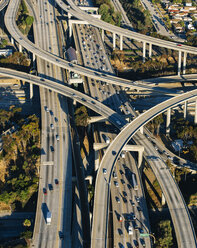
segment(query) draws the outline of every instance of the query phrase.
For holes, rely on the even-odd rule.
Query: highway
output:
[[[115,123],[115,124],[118,128],[121,128],[122,125],[125,125],[127,123],[122,121],[122,118],[119,116],[113,111],[112,116],[109,116],[109,108],[105,109],[104,110],[106,110],[104,111],[106,115],[106,112],[108,112],[109,119],[111,120],[112,123]],[[48,54],[48,53],[44,54],[44,59],[45,57],[48,57],[48,59],[47,60],[55,63],[54,64],[61,65],[63,63],[64,65],[65,61],[62,61],[60,62],[61,59],[56,57],[56,56]],[[84,99],[77,99],[80,102],[87,106],[89,105],[91,108],[93,108],[94,103],[93,102],[91,102],[92,100],[89,99],[87,101],[87,96]],[[99,76],[92,77],[96,79],[99,79],[104,81],[108,81],[108,78],[106,79],[106,77],[102,75],[101,75],[101,77]],[[24,42],[26,44],[26,41],[23,40],[22,35],[21,35],[17,37],[18,39],[21,44]],[[35,46],[33,45],[33,52],[35,50],[36,51],[35,54],[37,54],[38,56],[40,56],[40,51],[37,51],[38,48],[35,48]],[[14,8],[12,8],[11,12],[10,12],[10,19],[12,19],[12,22],[11,23],[15,23],[15,21],[14,22],[11,14],[15,12]],[[123,135],[123,141],[127,141],[127,137],[126,134],[124,134],[124,132],[121,132],[121,135]],[[94,106],[96,110],[95,111],[99,113],[101,113],[103,110],[99,109],[98,106]],[[192,241],[186,241],[186,243],[184,243],[185,241],[183,243],[186,244],[186,246],[185,247],[189,247],[189,246],[187,246],[187,242],[188,244],[193,245]],[[71,67],[73,67],[73,65],[67,65],[67,67],[69,67],[70,70],[72,69],[73,72],[76,69]],[[50,85],[50,82],[46,81],[45,79],[44,82],[46,82],[47,85]],[[134,87],[141,88],[146,86],[139,86],[138,84],[137,86]],[[147,120],[143,122],[146,122],[149,121],[149,118],[150,116],[146,116],[147,117]],[[121,125],[117,124],[117,120],[119,120],[121,122]],[[121,147],[116,147],[117,151],[119,151],[119,149],[121,149],[122,146],[122,144]],[[28,81],[28,78],[30,80],[29,76],[26,75],[26,78],[27,80],[24,81]],[[79,69],[77,67],[76,72],[78,72],[79,74],[82,74],[82,73],[79,73]],[[69,94],[69,97],[75,98],[75,97],[73,97],[72,93],[71,94]],[[57,92],[62,93],[58,91],[59,90],[59,86],[56,89]],[[104,203],[102,203],[102,198],[101,198],[101,205],[104,205]],[[129,139],[130,137],[127,130],[127,134]],[[105,108],[104,106],[102,106],[99,103],[100,107]],[[11,34],[13,34],[14,31],[12,29]],[[192,235],[193,234],[193,231],[192,230],[190,230]],[[17,9],[16,6],[12,5],[12,7],[15,7]],[[37,84],[39,84],[40,81],[38,80]],[[181,97],[184,95],[188,93],[186,93],[180,96]],[[181,237],[180,236],[178,240],[181,240]],[[135,126],[135,120],[133,121]],[[182,239],[185,239],[185,237],[182,237]],[[11,5],[10,3],[8,10]],[[148,111],[146,113],[141,116],[144,116]],[[64,66],[60,66],[64,68],[65,65]],[[110,162],[112,163],[113,166],[113,161]],[[7,15],[7,12],[9,13],[7,10],[6,15]],[[164,106],[165,110],[167,109]],[[106,178],[107,181],[109,178]],[[92,240],[95,242],[95,239]],[[40,48],[41,52],[43,52]],[[71,89],[69,89],[69,93]],[[77,96],[79,93],[76,94]],[[106,158],[106,155],[105,156],[104,158]],[[188,218],[185,219],[186,221]],[[188,238],[191,236],[189,235]],[[13,1],[10,2],[13,3]],[[155,107],[158,107],[159,105]],[[139,117],[135,119],[138,119]],[[138,129],[140,126],[138,126]],[[98,182],[98,179],[97,179],[97,182]],[[106,191],[103,191],[103,192],[106,192]],[[108,197],[108,195],[105,196]],[[100,241],[103,242],[103,240]],[[14,17],[15,15],[13,15]],[[75,65],[74,67],[76,67]],[[92,72],[92,70],[90,70]],[[88,74],[88,76],[90,75]],[[114,77],[115,79],[116,77]],[[178,98],[176,97],[176,99]],[[129,124],[129,126],[131,125]],[[138,125],[136,124],[136,126]],[[126,136],[124,137],[124,135]],[[121,143],[119,145],[120,146]],[[106,154],[108,154],[108,152]],[[109,166],[109,168],[111,167]],[[107,176],[109,175],[107,174]],[[109,184],[107,184],[109,186]],[[15,30],[15,27],[14,27]],[[87,74],[86,74],[87,77]],[[48,87],[48,86],[45,86]],[[54,88],[51,88],[54,89]],[[161,103],[164,104],[164,103]],[[96,107],[97,107],[97,110]],[[94,224],[94,221],[93,224]],[[103,238],[103,235],[102,238]],[[182,242],[181,242],[182,245]],[[17,30],[17,28],[16,29]],[[181,48],[182,49],[182,47]],[[54,82],[53,83],[54,84]],[[85,99],[85,101],[84,100]],[[105,183],[105,181],[104,182]],[[108,182],[109,183],[109,181]],[[97,203],[98,204],[98,202]]]
[[[177,47],[177,43],[172,42],[163,40],[149,36],[137,33],[126,29],[126,30],[120,27],[115,26],[109,23],[107,23],[103,21],[93,17],[90,15],[86,13],[77,7],[72,0],[67,0],[68,5],[67,5],[61,0],[55,0],[58,4],[64,11],[69,13],[77,18],[77,19],[85,21],[89,24],[99,28],[128,38],[137,40],[138,41],[149,43],[156,46],[163,47],[174,50],[193,54],[197,54],[197,48],[184,45],[178,46]]]
[[[9,0],[1,0],[0,3],[0,11],[1,11],[6,7],[9,2]]]
[[[69,122],[66,98],[62,98],[56,93],[40,87],[41,115],[42,126],[41,141],[42,152],[41,157],[39,191],[33,240],[32,247],[71,247],[71,230],[72,196],[72,163],[71,144],[69,128]],[[38,1],[36,6],[31,6],[31,1],[29,4],[29,10],[32,10],[35,21],[33,26],[34,30],[34,39],[36,44],[46,50],[60,56],[61,46],[58,42],[57,37],[58,37],[55,22],[53,22],[56,16],[55,9],[52,5],[47,2],[44,6],[42,1]],[[64,81],[63,72],[62,74],[61,68],[38,58],[37,61],[37,72],[45,78],[55,78],[56,81]],[[46,225],[46,220],[45,218],[47,209],[52,213],[52,218],[51,225]],[[59,232],[64,233],[64,238],[62,241],[59,236]],[[49,192],[45,195],[43,193],[43,188]],[[58,179],[58,185],[54,182]]]
[[[138,117],[134,120],[116,137],[107,150],[101,163],[96,183],[96,187],[94,208],[95,212],[93,220],[92,247],[94,247],[96,241],[97,247],[105,247],[105,230],[107,226],[106,220],[107,220],[106,216],[107,212],[106,211],[108,202],[107,200],[111,177],[112,169],[123,147],[128,141],[137,131],[141,126],[145,124],[157,115],[165,111],[170,107],[172,107],[182,102],[197,97],[197,90],[192,91],[173,98],[162,103],[154,107]],[[122,118],[113,111],[104,105],[94,100],[97,104],[91,103],[92,100],[93,99],[64,85],[59,84],[49,80],[40,78],[35,76],[24,73],[11,70],[10,69],[0,68],[0,74],[4,76],[8,76],[29,82],[31,82],[37,85],[42,86],[55,91],[66,96],[71,97],[95,111],[108,117],[110,122],[111,122],[120,128],[115,121],[122,121]],[[187,209],[182,208],[180,211],[176,210],[177,215],[181,214],[181,217],[179,216],[174,220],[176,224],[176,220],[181,220],[186,222],[181,225],[177,225],[177,228],[185,228],[184,233],[186,233],[186,236],[179,236],[178,243],[181,245],[178,247],[195,247],[196,243],[195,235],[191,221]],[[103,233],[94,233],[96,229],[94,227],[94,222],[98,222],[100,226],[104,226]],[[104,177],[103,172],[103,168],[107,168],[107,173]],[[114,160],[110,159],[113,155]],[[98,188],[97,184],[100,184],[99,188]],[[100,211],[98,215],[96,211]],[[84,97],[85,101],[81,99]],[[75,94],[73,97],[73,93]]]
[[[48,52],[39,47],[34,44],[23,35],[18,28],[16,24],[15,18],[17,13],[17,11],[19,4],[19,0],[13,1],[15,0],[11,0],[6,11],[4,21],[5,19],[5,24],[9,32],[16,41],[29,51],[41,58],[60,67],[77,73],[81,75],[87,76],[94,79],[104,81],[116,85],[124,87],[135,88],[141,90],[145,90],[156,91],[170,94],[174,95],[180,92],[178,92],[164,88],[160,87],[143,85],[144,84],[135,84],[131,81],[119,78],[103,71],[103,72],[86,67],[83,67],[79,65],[73,64],[57,56],[50,52]]]
[[[150,230],[148,219],[148,215],[146,211],[146,203],[142,199],[140,203],[136,203],[135,196],[144,199],[141,188],[141,184],[136,192],[131,186],[131,182],[126,175],[126,169],[131,173],[134,172],[138,178],[138,172],[135,161],[128,152],[124,157],[116,163],[116,168],[121,168],[121,172],[125,171],[125,174],[120,174],[118,170],[116,170],[118,175],[117,179],[114,179],[114,183],[119,182],[119,187],[117,187],[112,183],[113,187],[111,190],[113,221],[113,242],[114,246],[125,245],[123,246],[128,246],[138,242],[140,246],[145,242],[146,248],[150,247],[150,239],[148,238],[144,239],[140,237],[137,229],[133,231],[133,235],[128,235],[128,228],[129,224],[134,228],[138,221],[139,227],[145,230]],[[102,68],[107,71],[114,72],[107,55],[98,29],[87,25],[73,25],[73,35],[75,42],[76,50],[77,48],[78,61],[82,61],[83,65],[96,68]],[[109,106],[117,112],[122,113],[119,109],[121,102],[118,95],[122,94],[117,87],[97,80],[87,79],[87,83],[84,83],[84,89],[86,94],[88,94]],[[118,130],[101,124],[95,124],[93,129],[99,133],[95,136],[94,143],[98,139],[102,144],[106,142],[104,137],[108,137],[111,141],[114,139]],[[131,213],[135,214],[137,220],[132,220],[128,217]],[[124,218],[123,224],[118,221],[118,215],[122,215]],[[138,208],[141,203],[142,210],[138,212]],[[131,201],[136,204],[131,206]],[[98,51],[97,47],[103,48]]]
[[[108,222],[108,217],[109,197],[112,174],[113,168],[124,146],[139,129],[142,126],[161,113],[165,111],[170,107],[172,107],[184,101],[197,97],[197,90],[194,90],[170,99],[152,108],[133,120],[130,124],[125,127],[113,141],[108,148],[101,162],[99,170],[96,181],[95,195],[94,206],[94,214],[92,232],[92,247],[106,247],[107,243],[107,238],[106,238]],[[169,203],[171,202],[175,203],[174,213],[172,217],[174,223],[176,235],[177,237],[178,247],[186,248],[187,247],[196,247],[197,243],[196,242],[195,232],[193,226],[189,213],[183,198],[175,199],[173,193],[164,191],[165,197],[170,196]],[[166,180],[162,169],[162,174],[160,174],[160,167],[165,166],[159,163],[159,167],[157,164],[157,171],[156,175],[162,177],[162,180]],[[163,185],[166,184],[168,190],[169,181],[164,181]],[[103,175],[103,171],[104,167],[107,171],[107,174]],[[166,169],[165,173],[169,173]],[[94,227],[95,224],[99,228]],[[176,203],[174,202],[176,199]]]

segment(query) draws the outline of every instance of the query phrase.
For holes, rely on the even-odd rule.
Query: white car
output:
[[[107,171],[104,167],[103,169],[103,173],[106,174],[107,174]]]
[[[59,141],[60,137],[59,139],[59,135],[56,135],[56,140]]]
[[[54,125],[52,124],[50,125],[51,129],[54,129]]]

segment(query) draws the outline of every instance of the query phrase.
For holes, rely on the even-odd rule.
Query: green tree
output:
[[[165,221],[161,221],[158,223],[157,232],[157,238],[158,236],[156,243],[156,247],[161,248],[168,248],[173,246],[173,242],[172,231],[171,225],[169,220],[163,220]]]
[[[29,219],[25,219],[23,223],[23,226],[30,227],[31,225],[31,221]]]
[[[155,127],[157,131],[157,133],[156,131],[157,135],[159,135],[160,125],[164,122],[163,115],[161,114],[159,115],[153,119],[153,122]]]
[[[34,17],[32,16],[27,16],[25,20],[26,25],[30,25],[29,26],[33,24],[34,20]]]

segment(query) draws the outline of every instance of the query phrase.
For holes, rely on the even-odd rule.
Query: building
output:
[[[12,55],[12,49],[0,49],[0,58],[2,56],[6,57]]]
[[[74,48],[70,47],[69,50],[68,48],[66,52],[67,56],[67,57],[69,61],[75,64],[77,64],[77,57],[76,52]]]

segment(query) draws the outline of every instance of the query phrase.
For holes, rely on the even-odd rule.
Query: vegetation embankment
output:
[[[173,75],[177,73],[177,67],[178,55],[176,51],[171,51],[164,48],[159,49],[161,55],[154,55],[150,58],[148,58],[143,64],[141,49],[136,48],[132,50],[126,50],[122,51],[116,50],[113,51],[111,57],[111,63],[113,67],[117,69],[120,77],[136,80],[144,78],[157,77],[167,75]],[[197,71],[195,64],[196,59],[192,56],[187,59],[187,73],[196,73]]]
[[[28,117],[24,120],[20,114],[21,109],[19,108],[13,107],[8,111],[0,109],[0,122],[1,132],[11,127],[9,126],[17,125],[17,130],[11,134],[9,134],[2,136],[2,150],[0,156],[0,165],[1,169],[0,180],[0,209],[16,211],[14,210],[24,210],[27,203],[35,192],[37,192],[38,186],[38,170],[40,158],[40,136],[39,119],[34,115]]]
[[[6,47],[8,43],[6,39],[1,39],[0,42],[0,47],[1,49]]]
[[[21,1],[17,15],[16,21],[17,25],[22,33],[26,35],[28,34],[31,28],[34,21],[34,17],[29,15],[27,7],[24,0],[21,0]]]
[[[121,19],[122,21],[121,13],[117,11],[115,11],[113,6],[110,0],[95,0],[95,5],[99,7],[99,14],[101,15],[101,19],[106,22],[110,23],[114,25],[119,26],[121,25]]]
[[[29,71],[30,61],[27,57],[27,56],[20,52],[14,52],[13,54],[7,57],[0,58],[0,67],[4,67],[13,69],[27,72]]]
[[[127,15],[133,26],[136,30],[137,31],[141,33],[146,34],[154,31],[154,28],[151,20],[149,11],[144,9],[140,1],[136,0],[120,0],[121,3],[123,7],[127,14]]]

